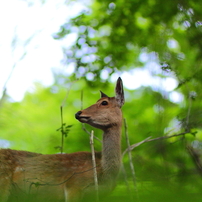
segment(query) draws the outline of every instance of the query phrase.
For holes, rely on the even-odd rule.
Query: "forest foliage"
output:
[[[90,151],[89,138],[88,134],[82,130],[82,125],[75,120],[74,114],[82,108],[88,107],[99,99],[99,89],[110,96],[114,95],[114,83],[109,81],[113,78],[126,72],[132,74],[139,70],[147,71],[156,80],[160,80],[163,85],[143,85],[135,89],[131,85],[130,89],[125,88],[126,103],[123,107],[123,115],[128,127],[126,132],[123,125],[122,151],[127,150],[127,143],[124,137],[125,133],[129,134],[131,146],[148,138],[158,138],[152,141],[146,141],[132,150],[132,160],[135,170],[135,185],[133,182],[127,153],[122,157],[126,175],[121,173],[118,185],[113,194],[115,200],[136,199],[142,201],[181,201],[200,200],[202,185],[201,181],[202,167],[201,159],[202,149],[202,101],[202,56],[202,14],[199,1],[195,0],[185,1],[181,0],[173,1],[147,0],[118,0],[114,2],[106,0],[93,0],[86,9],[76,17],[62,25],[59,31],[52,36],[57,40],[62,40],[70,34],[74,33],[78,36],[71,48],[64,48],[64,58],[62,62],[68,67],[69,63],[74,64],[75,70],[72,75],[65,75],[55,74],[55,83],[47,88],[36,83],[34,92],[27,92],[22,102],[11,102],[8,96],[1,99],[0,114],[0,139],[9,141],[9,146],[14,149],[20,149],[43,153],[57,153],[61,144],[61,131],[56,129],[61,128],[60,107],[63,106],[63,118],[66,126],[73,125],[69,129],[64,146],[64,152]],[[174,79],[177,84],[175,88],[171,90],[164,89],[164,82],[170,79]],[[95,150],[101,150],[101,143],[95,140]],[[96,134],[101,140],[101,131],[94,129]],[[174,100],[172,95],[176,95],[181,99]],[[91,131],[91,126],[85,126],[86,130]],[[143,76],[142,83],[148,83]],[[127,181],[123,180],[127,177]]]

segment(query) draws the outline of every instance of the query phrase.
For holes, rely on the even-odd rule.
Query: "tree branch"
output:
[[[90,138],[91,151],[92,155],[92,162],[93,166],[94,180],[95,186],[96,196],[96,200],[97,202],[99,201],[99,197],[98,182],[97,173],[96,166],[95,155],[94,146],[94,142],[93,140],[94,136],[94,132],[92,129],[91,133]]]
[[[122,156],[124,156],[129,150],[131,151],[135,148],[144,143],[158,140],[166,139],[179,136],[182,136],[189,133],[187,132],[183,132],[181,133],[168,136],[164,136],[151,139],[151,136],[146,138],[146,139],[142,141],[137,143],[130,146],[130,148],[128,148],[123,152]],[[196,133],[192,133],[190,134],[194,134]]]
[[[187,148],[187,150],[191,157],[194,163],[199,174],[202,176],[202,163],[200,158],[200,154],[197,150],[192,147],[192,146],[189,145],[185,148]]]
[[[125,136],[127,144],[127,145],[129,149],[127,153],[128,153],[129,163],[132,175],[133,183],[135,191],[137,192],[137,186],[136,181],[135,170],[132,160],[132,156],[130,148],[130,141],[128,135],[128,128],[125,117],[124,120],[124,124],[125,132]]]

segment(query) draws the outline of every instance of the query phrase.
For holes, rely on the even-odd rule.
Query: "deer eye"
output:
[[[106,101],[104,101],[100,104],[103,105],[108,105],[108,102]]]

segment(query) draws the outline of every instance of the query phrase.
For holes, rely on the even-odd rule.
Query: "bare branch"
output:
[[[82,128],[90,137],[91,134],[86,128],[84,123],[82,123]],[[92,137],[97,140],[101,143],[102,143],[102,139],[101,141],[98,137],[94,136]]]
[[[185,122],[185,131],[188,132],[190,131],[189,123],[191,111],[192,106],[193,92],[189,92],[188,103],[188,107],[187,116]]]
[[[64,145],[64,132],[63,128],[64,124],[63,119],[63,107],[61,104],[60,108],[61,122],[61,153],[63,153]]]
[[[191,146],[189,146],[191,145],[187,146],[187,150],[191,157],[198,171],[198,172],[202,177],[202,163],[201,161],[199,152]]]
[[[136,182],[135,171],[134,166],[132,160],[132,156],[130,148],[130,141],[128,135],[128,128],[125,117],[124,120],[124,124],[125,132],[125,136],[128,148],[129,148],[127,152],[128,154],[129,162],[132,175],[133,183],[136,193],[137,191],[137,187]]]
[[[2,95],[0,99],[0,108],[2,106],[4,99],[6,95],[7,88],[7,84],[11,78],[13,73],[16,66],[16,64],[14,64],[5,82],[3,86],[2,92],[3,91]]]
[[[18,63],[24,59],[27,54],[26,48],[31,42],[34,37],[40,33],[38,32],[36,32],[26,40],[25,41],[23,45],[24,45],[23,48],[24,48],[23,52],[19,57],[17,61],[14,61],[11,69],[6,80],[5,80],[2,91],[3,91],[2,97],[0,99],[0,105],[2,105],[3,100],[6,94],[6,89],[7,85],[11,78],[16,67]],[[16,33],[16,28],[15,30],[15,35],[13,36],[11,44],[12,48],[12,54],[14,58],[14,52],[16,48],[18,39],[18,37]]]
[[[60,107],[60,112],[61,126],[58,130],[62,131],[61,132],[61,146],[59,146],[61,153],[63,153],[64,147],[64,139],[67,135],[69,131],[69,128],[73,125],[68,125],[67,127],[63,120],[63,108],[65,104],[68,97],[70,91],[73,84],[76,80],[74,81],[71,83],[70,82],[70,87],[68,89],[64,98]]]
[[[81,110],[83,110],[83,90],[81,90]]]
[[[93,140],[94,136],[94,132],[92,129],[91,133],[90,140],[91,149],[92,157],[93,170],[94,176],[95,189],[96,193],[96,200],[97,202],[99,201],[99,197],[98,182],[97,173],[96,166],[95,155],[94,146],[94,142]]]
[[[0,109],[2,107],[4,100],[4,99],[6,96],[6,88],[3,89],[2,97],[0,99]]]
[[[151,136],[146,138],[146,139],[138,143],[131,145],[129,149],[128,147],[123,153],[122,156],[124,156],[128,151],[129,150],[131,151],[135,148],[144,143],[158,140],[166,139],[179,136],[182,136],[186,134],[190,134],[186,132],[184,132],[182,133],[176,134],[168,136],[164,136],[151,139]]]
[[[121,169],[124,179],[127,191],[132,202],[134,200],[132,194],[130,186],[128,182],[127,172],[126,171],[123,162],[122,165]]]

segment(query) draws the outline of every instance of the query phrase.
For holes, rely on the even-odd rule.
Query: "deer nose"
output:
[[[78,119],[79,119],[79,118],[82,113],[82,111],[79,111],[75,114],[75,118]]]

